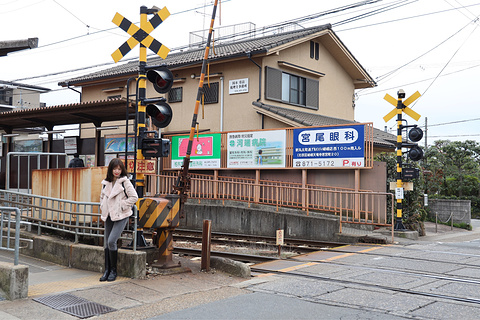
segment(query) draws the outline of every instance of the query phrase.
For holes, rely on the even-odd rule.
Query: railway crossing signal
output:
[[[114,59],[115,63],[122,59],[123,57],[139,43],[148,48],[164,59],[165,59],[170,51],[170,49],[165,46],[160,42],[153,38],[149,33],[151,32],[166,19],[170,16],[169,10],[165,7],[157,12],[149,21],[141,22],[141,27],[138,27],[120,14],[116,13],[112,21],[115,24],[130,35],[132,36],[112,54],[112,58]],[[148,9],[145,8],[148,14]]]
[[[153,124],[159,128],[163,128],[168,126],[171,121],[173,116],[173,112],[170,106],[166,103],[165,98],[158,98],[160,99],[145,100],[146,104],[146,113],[152,118]],[[163,94],[168,92],[171,88],[173,84],[174,80],[172,72],[168,68],[164,66],[158,67],[151,67],[152,69],[148,70],[146,75],[148,80],[153,83],[154,89],[158,92]]]
[[[402,148],[410,148],[409,153],[409,158],[414,161],[420,160],[423,156],[423,152],[416,143],[404,143],[402,136],[402,129],[413,126],[404,126],[402,116],[403,112],[405,113],[417,121],[420,119],[420,115],[407,106],[422,95],[417,91],[408,98],[403,101],[405,94],[404,90],[397,91],[398,99],[394,98],[388,94],[385,95],[384,99],[396,107],[382,118],[387,122],[397,115],[397,146],[396,150],[397,156],[397,174],[396,191],[397,207],[396,222],[394,228],[396,230],[405,230],[402,220],[402,212],[403,206],[402,202],[403,198],[403,189],[402,156],[403,158]],[[423,136],[423,132],[415,124],[409,133],[410,140],[417,143]]]
[[[147,78],[153,82],[155,90],[162,93],[168,92],[173,84],[173,74],[165,67],[147,67],[147,47],[165,60],[170,50],[149,34],[171,14],[166,7],[160,10],[156,8],[149,9],[144,6],[140,6],[140,28],[118,13],[114,17],[112,22],[132,36],[111,55],[116,63],[138,44],[140,44],[139,67],[138,71],[136,100],[137,100],[136,130],[137,142],[138,147],[135,154],[134,162],[142,161],[146,158],[166,156],[169,152],[170,146],[169,140],[159,138],[156,131],[153,138],[148,136],[149,132],[146,127],[146,120],[147,108],[154,116],[153,122],[160,128],[166,127],[170,123],[172,115],[171,109],[165,102],[165,98],[151,99],[146,99],[146,84]],[[144,247],[148,246],[143,237],[143,227],[156,226],[156,234],[160,236],[154,241],[159,249],[160,256],[157,260],[155,267],[167,268],[173,265],[172,256],[173,247],[172,232],[179,225],[180,207],[180,197],[176,194],[169,195],[165,198],[144,199],[145,175],[136,173],[135,184],[139,199],[137,203],[140,228],[137,232],[137,243]],[[149,20],[146,16],[150,14],[154,16]],[[142,225],[145,221],[149,221],[149,225]],[[167,210],[169,215],[164,215]],[[143,205],[148,202],[149,206]]]
[[[166,93],[170,90],[172,86],[174,81],[172,72],[165,66],[161,66],[147,71],[147,79],[152,82],[156,91],[160,93]]]

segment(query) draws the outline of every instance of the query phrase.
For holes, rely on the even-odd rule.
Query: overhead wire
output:
[[[368,1],[362,1],[329,10],[295,19],[289,21],[271,25],[265,28],[273,29],[292,23],[295,21],[304,21],[317,18],[326,15],[339,12],[382,1],[380,0],[370,0]],[[115,64],[114,62],[106,62],[108,63],[99,64],[92,66],[74,69],[66,71],[52,73],[30,77],[20,78],[12,80],[10,81],[20,81],[31,80],[39,78],[54,76],[56,75],[85,70],[85,71],[91,68],[95,68],[101,66],[107,66]],[[118,29],[116,26],[108,29],[99,30],[85,35],[81,35],[40,46],[38,48],[43,48],[56,45],[89,36]],[[177,15],[197,10],[203,8],[203,6],[188,9],[171,14],[172,15]],[[182,47],[173,48],[172,51],[181,50],[186,48],[189,46],[180,46]],[[137,57],[128,60],[124,60],[124,62],[132,61],[137,59]],[[223,40],[228,39],[228,37],[223,37],[217,40]],[[236,38],[243,33],[236,33],[235,36]],[[229,2],[234,0],[224,0],[223,3]],[[207,7],[212,5],[206,4]]]
[[[316,19],[329,14],[340,13],[344,11],[363,6],[367,4],[373,4],[382,1],[376,0],[364,1],[358,2],[345,6],[310,15],[273,25],[266,27],[271,29],[279,27],[289,23],[298,23]],[[370,16],[376,12],[378,13],[390,10],[412,3],[408,0],[400,0],[388,4],[382,7],[360,15],[355,18],[346,19],[338,23],[340,25],[361,19]],[[114,63],[110,62],[81,68],[65,71],[25,78],[17,79],[12,81],[21,81],[47,77],[68,73],[85,71],[97,67],[106,67]],[[385,76],[397,71],[422,57],[436,48],[455,35],[452,35],[437,46],[411,61],[392,71],[384,75]],[[59,41],[42,46],[42,48],[81,38],[88,35],[79,36]],[[171,15],[179,14],[203,8],[205,6],[200,6],[175,13]],[[89,34],[91,35],[102,32],[116,30],[116,26],[111,28],[97,31]],[[438,11],[430,14],[441,13],[459,8],[454,8],[452,9]],[[404,18],[405,19],[412,19],[410,18],[425,16],[425,14],[412,17]],[[468,6],[462,6],[463,9],[475,5],[470,5]],[[389,21],[390,22],[400,21],[397,19]],[[136,60],[136,57],[127,61]],[[231,0],[225,0],[224,2],[233,1]],[[182,49],[186,47],[180,47],[177,49]],[[341,31],[345,31],[351,29],[340,30]],[[79,19],[80,22],[85,23]]]
[[[432,81],[429,86],[425,89],[422,95],[423,96],[424,96],[442,73],[456,55],[475,31],[477,29],[478,25],[477,25],[468,36],[464,41],[457,49],[436,76]],[[412,108],[416,105],[419,100],[418,98],[411,107]]]

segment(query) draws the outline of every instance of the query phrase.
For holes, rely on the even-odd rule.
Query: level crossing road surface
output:
[[[320,252],[304,255],[292,261],[270,262],[252,266],[252,279],[241,279],[216,270],[206,272],[200,271],[200,261],[174,257],[193,272],[158,276],[151,276],[147,279],[133,279],[121,278],[111,283],[99,282],[100,273],[77,270],[21,256],[19,262],[29,265],[29,299],[10,301],[6,300],[0,301],[0,319],[79,319],[79,317],[37,302],[44,297],[67,294],[108,307],[108,312],[93,316],[88,319],[276,319],[478,319],[480,312],[480,221],[472,220],[473,232],[439,225],[436,233],[433,223],[426,223],[427,235],[416,240],[394,238],[396,243],[388,245],[353,245],[340,248],[333,252]],[[0,251],[0,261],[13,261],[13,256]]]

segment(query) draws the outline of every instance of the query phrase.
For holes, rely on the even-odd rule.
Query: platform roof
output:
[[[110,99],[103,100],[62,105],[39,108],[35,108],[16,110],[0,113],[0,128],[6,132],[11,134],[14,129],[20,129],[43,126],[52,131],[53,126],[62,125],[88,123],[93,123],[96,127],[101,126],[103,122],[112,121],[125,120],[127,115],[127,107],[125,99]],[[134,118],[135,108],[131,102],[129,108],[129,118]]]

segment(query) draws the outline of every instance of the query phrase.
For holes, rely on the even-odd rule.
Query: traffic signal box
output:
[[[145,158],[149,158],[168,157],[170,153],[170,146],[171,144],[169,139],[153,138],[144,138],[142,141],[142,153]]]
[[[409,148],[408,155],[409,159],[413,161],[418,161],[422,159],[423,157],[423,151],[418,145],[416,142],[420,141],[423,137],[423,131],[415,125],[413,125],[413,128],[409,130],[408,137],[410,141],[411,142],[406,142],[402,143],[402,147],[404,147]],[[409,126],[401,126],[404,128],[411,127]]]
[[[161,197],[145,198],[141,198],[138,203],[139,224],[140,228],[155,229],[153,240],[154,245],[159,249],[159,256],[156,263],[151,266],[162,268],[178,267],[178,265],[173,263],[172,253],[173,249],[173,239],[172,235],[175,228],[179,226],[180,208],[180,197],[176,194],[169,194]],[[164,139],[160,137],[157,131],[142,131],[139,135],[142,157],[150,158],[169,157],[171,144],[169,139]],[[169,125],[173,117],[173,113],[165,98],[161,97],[160,98],[148,99],[143,100],[146,115],[150,116],[154,125],[158,128],[164,128]],[[170,90],[173,84],[173,75],[169,69],[164,66],[158,67],[147,67],[146,78],[152,83],[155,90],[159,93],[165,94]]]

